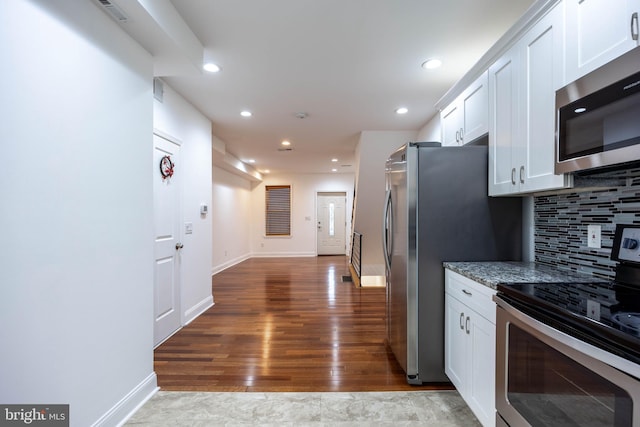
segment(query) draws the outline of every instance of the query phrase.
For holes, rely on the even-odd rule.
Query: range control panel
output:
[[[631,262],[640,264],[640,226],[636,225],[617,225],[612,250],[611,259],[623,262]]]

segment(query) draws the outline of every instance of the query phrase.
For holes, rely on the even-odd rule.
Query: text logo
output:
[[[52,405],[42,405],[26,404],[24,405],[0,405],[0,427],[22,426],[55,427],[69,427],[69,405],[62,405],[58,404]]]

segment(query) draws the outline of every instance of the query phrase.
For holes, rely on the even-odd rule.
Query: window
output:
[[[266,186],[266,208],[265,210],[266,236],[290,236],[291,191],[290,185],[281,185],[279,186]]]
[[[334,238],[335,234],[335,204],[330,202],[329,207],[329,236]]]

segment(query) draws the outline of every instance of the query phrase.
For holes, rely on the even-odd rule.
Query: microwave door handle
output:
[[[631,15],[630,30],[631,28],[631,36],[634,41],[638,41],[639,37],[638,17],[638,13],[636,12]]]

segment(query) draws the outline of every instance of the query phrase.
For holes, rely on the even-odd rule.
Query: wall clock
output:
[[[164,179],[172,177],[172,176],[174,172],[174,168],[175,164],[171,161],[170,156],[167,155],[162,157],[159,165],[161,174],[163,178]]]

